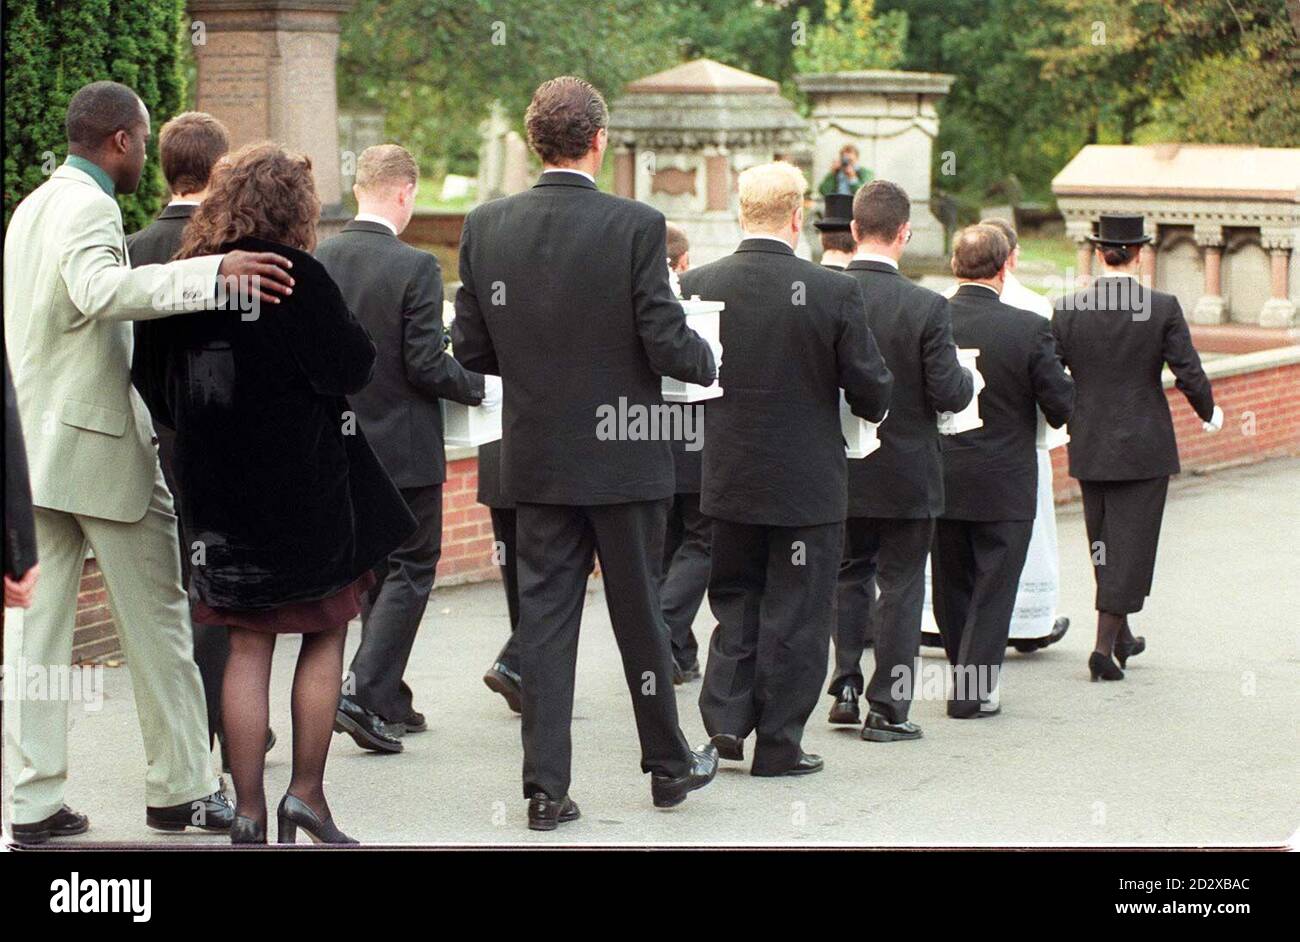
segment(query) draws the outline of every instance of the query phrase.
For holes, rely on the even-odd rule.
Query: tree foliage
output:
[[[136,194],[118,197],[128,232],[149,222],[166,194],[157,163],[156,128],[181,108],[185,92],[183,57],[188,54],[183,45],[184,0],[5,0],[4,56],[5,60],[5,221],[22,198],[41,183],[66,155],[65,115],[68,101],[80,87],[95,80],[112,79],[133,87],[149,109],[155,133],[149,141],[146,170]]]
[[[794,55],[794,65],[798,71],[808,73],[895,68],[904,59],[908,27],[908,14],[900,9],[877,15],[874,0],[826,0],[823,20],[811,29],[806,42],[797,49]]]

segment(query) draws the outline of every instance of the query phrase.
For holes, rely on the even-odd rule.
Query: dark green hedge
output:
[[[136,195],[118,197],[128,233],[147,223],[160,207],[166,195],[157,160],[156,139],[159,126],[183,107],[185,91],[185,0],[4,0],[3,50],[5,63],[4,102],[5,139],[4,210],[6,225],[15,205],[45,180],[50,172],[67,156],[64,123],[67,103],[76,90],[91,81],[110,79],[135,88],[150,111],[153,130],[144,177]]]

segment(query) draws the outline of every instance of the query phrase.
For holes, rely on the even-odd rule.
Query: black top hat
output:
[[[825,210],[821,219],[814,223],[814,227],[820,231],[849,231],[852,218],[853,196],[846,194],[830,194],[825,197]]]
[[[1086,237],[1095,244],[1116,246],[1142,244],[1152,242],[1152,237],[1144,232],[1144,217],[1139,214],[1101,214],[1099,221],[1098,235]]]

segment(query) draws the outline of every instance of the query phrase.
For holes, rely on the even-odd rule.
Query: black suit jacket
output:
[[[840,421],[840,388],[855,415],[877,422],[888,408],[893,379],[867,326],[861,289],[852,278],[798,258],[789,247],[770,239],[747,239],[729,256],[690,271],[681,277],[683,293],[726,303],[721,319],[723,397],[709,401],[700,508],[709,516],[735,522],[779,526],[811,526],[844,520],[846,512],[846,456]]]
[[[1056,301],[1053,328],[1060,354],[1077,384],[1077,405],[1069,424],[1070,440],[1068,450],[1071,476],[1083,480],[1136,480],[1176,474],[1181,469],[1170,409],[1161,382],[1162,366],[1167,363],[1176,377],[1176,384],[1203,421],[1212,418],[1214,402],[1210,383],[1203,370],[1178,301],[1174,296],[1145,288],[1136,279],[1103,276],[1082,291]]]
[[[867,322],[895,379],[889,413],[879,430],[880,449],[865,458],[849,461],[848,515],[854,517],[925,519],[939,516],[945,507],[937,412],[960,410],[969,404],[973,391],[972,376],[957,360],[947,299],[912,282],[892,266],[882,262],[854,260],[846,271],[861,283],[866,303]]]
[[[302,250],[248,237],[225,248],[278,252],[293,262],[294,292],[279,305],[263,305],[257,318],[245,321],[234,307],[156,320],[159,345],[165,352],[163,377],[146,388],[163,390],[163,407],[176,421],[175,472],[184,496],[180,508],[186,539],[204,544],[206,559],[191,569],[190,593],[215,608],[253,610],[326,597],[350,584],[400,545],[415,530],[415,520],[358,427],[352,428],[345,417],[351,409],[344,397],[363,388],[371,376],[376,350],[322,265]]]
[[[133,326],[134,342],[132,365],[132,381],[149,407],[158,439],[162,466],[169,487],[179,500],[171,468],[171,458],[174,440],[173,421],[166,411],[165,399],[160,390],[147,388],[146,384],[156,381],[162,374],[162,362],[165,352],[159,349],[159,334],[166,329],[159,327],[157,320],[135,321]],[[127,237],[128,255],[132,267],[170,262],[179,249],[184,230],[196,207],[188,204],[174,205],[166,205],[152,223]]]
[[[1057,356],[1049,320],[1039,315],[1003,304],[993,290],[977,285],[963,285],[950,301],[953,336],[959,347],[980,349],[977,367],[987,383],[978,398],[983,427],[954,436],[942,436],[946,506],[943,518],[978,521],[1033,520],[1036,510],[1037,467],[1036,438],[1038,407],[1052,427],[1060,427],[1069,418],[1074,402],[1074,385]]]
[[[602,193],[589,180],[575,173],[546,172],[529,191],[479,205],[465,218],[460,247],[460,280],[452,335],[455,357],[469,369],[502,375],[504,390],[501,484],[505,496],[518,502],[593,505],[661,499],[674,493],[673,458],[668,440],[622,436],[604,441],[609,411],[662,409],[661,375],[707,385],[714,380],[715,366],[708,344],[686,326],[683,309],[671,290],[666,259],[666,230],[663,214],[645,204]],[[642,431],[629,423],[629,434]]]
[[[441,399],[477,406],[485,396],[483,375],[469,372],[446,351],[447,337],[443,322],[443,298],[441,270],[435,256],[406,244],[381,223],[352,221],[337,235],[322,242],[314,253],[341,290],[349,309],[367,330],[378,349],[372,381],[348,398],[372,447],[397,485],[403,489],[441,484],[447,479]]]
[[[34,522],[34,515],[24,437],[16,397],[16,393],[6,356],[4,366],[4,404],[5,410],[4,443],[5,483],[4,504],[4,546],[3,555],[4,573],[14,579],[19,579],[38,561]]]

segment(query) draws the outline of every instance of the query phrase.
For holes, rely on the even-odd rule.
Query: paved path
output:
[[[408,676],[432,725],[399,756],[373,756],[336,736],[328,770],[328,790],[339,824],[366,841],[415,843],[604,842],[860,844],[1280,842],[1300,825],[1300,460],[1286,460],[1177,481],[1167,508],[1154,596],[1134,626],[1150,643],[1122,684],[1089,684],[1085,660],[1091,645],[1091,578],[1079,505],[1059,511],[1064,611],[1075,619],[1069,636],[1053,649],[1028,656],[1010,654],[1003,681],[1003,716],[979,723],[946,720],[942,702],[920,702],[913,711],[926,736],[914,743],[873,744],[825,723],[826,698],[809,724],[804,746],[826,757],[826,772],[796,779],[755,779],[728,763],[713,785],[669,812],[650,805],[648,778],[640,774],[629,697],[623,685],[599,583],[589,593],[580,658],[574,729],[574,794],[584,819],[547,836],[528,832],[519,788],[519,722],[479,679],[506,633],[506,604],[497,583],[436,592]],[[220,843],[219,837],[158,835],[143,828],[142,755],[126,670],[105,670],[105,703],[99,712],[72,711],[70,803],[93,818],[88,840]],[[287,785],[289,756],[288,685],[297,644],[284,638],[277,656],[271,715],[281,737],[268,762],[268,793],[274,801]],[[691,741],[704,741],[695,683],[678,691],[682,720]],[[706,609],[696,627],[703,638],[711,627]]]

